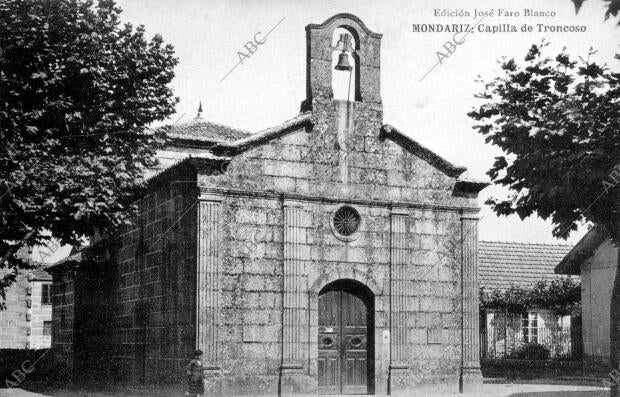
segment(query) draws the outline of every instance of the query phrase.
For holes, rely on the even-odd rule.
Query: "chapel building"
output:
[[[382,394],[441,387],[453,391],[471,389],[482,383],[479,361],[479,321],[477,271],[478,192],[488,184],[462,178],[466,168],[455,166],[412,139],[404,130],[415,134],[416,125],[401,130],[384,123],[380,90],[380,48],[382,35],[371,31],[354,15],[338,13],[321,24],[307,25],[306,97],[297,116],[279,125],[254,134],[198,119],[165,128],[172,142],[161,157],[175,160],[149,180],[149,192],[139,201],[140,216],[122,235],[100,242],[54,266],[53,351],[71,377],[104,378],[134,383],[185,382],[184,368],[195,349],[202,349],[209,395],[356,394]]]

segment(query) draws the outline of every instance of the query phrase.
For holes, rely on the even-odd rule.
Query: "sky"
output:
[[[604,21],[604,4],[602,0],[587,0],[577,15],[571,0],[529,1],[514,0],[509,2],[480,0],[402,1],[280,1],[116,0],[123,10],[122,21],[145,25],[148,35],[161,34],[166,42],[173,45],[179,61],[172,86],[180,100],[176,114],[165,123],[189,121],[196,116],[197,105],[202,101],[204,119],[255,132],[278,124],[297,115],[301,101],[305,98],[305,26],[312,23],[321,23],[336,13],[346,12],[358,16],[370,30],[383,34],[381,46],[381,92],[384,109],[384,123],[389,123],[454,164],[467,167],[469,178],[488,179],[486,174],[500,150],[484,142],[484,138],[472,128],[474,121],[466,115],[481,101],[473,97],[482,87],[475,81],[479,75],[487,81],[499,74],[498,60],[504,56],[522,59],[531,45],[540,43],[542,39],[550,42],[544,53],[554,57],[564,46],[570,55],[586,57],[591,46],[599,51],[591,58],[618,70],[620,63],[613,58],[620,42],[620,29],[613,20]],[[484,202],[490,196],[500,197],[506,193],[501,187],[491,186],[480,194],[481,209],[480,240],[575,244],[587,229],[583,226],[566,241],[553,238],[551,224],[537,218],[521,220],[516,216],[498,218]],[[429,33],[413,32],[413,24],[477,24],[480,12],[487,15],[480,21],[480,29],[515,27],[517,32],[494,33],[475,30],[431,71],[427,73],[438,61],[437,52],[447,53],[443,45],[454,37],[452,33],[440,32]],[[239,62],[238,52],[256,36],[261,42],[272,28],[265,41],[228,75],[229,70]],[[584,26],[585,32],[543,32],[544,26]],[[527,11],[542,13],[548,16],[526,16]],[[457,16],[441,16],[442,12],[456,12]],[[523,25],[532,27],[532,32],[522,32]],[[459,10],[470,15],[458,17]]]

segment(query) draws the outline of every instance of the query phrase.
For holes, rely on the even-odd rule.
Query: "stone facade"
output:
[[[299,116],[271,129],[226,140],[227,127],[198,121],[169,128],[176,154],[185,149],[193,155],[150,179],[151,193],[139,203],[142,212],[133,229],[110,241],[105,265],[98,267],[87,261],[68,261],[56,267],[55,285],[64,269],[73,269],[76,286],[80,278],[100,276],[111,300],[105,317],[111,331],[102,339],[106,370],[130,382],[183,381],[183,367],[195,347],[202,350],[210,395],[314,393],[319,384],[319,301],[323,291],[337,283],[364,290],[368,300],[367,393],[392,393],[440,385],[451,390],[472,388],[481,383],[478,355],[477,192],[487,184],[460,179],[465,168],[454,166],[383,122],[379,83],[379,55],[381,35],[369,31],[357,17],[340,13],[322,24],[307,26],[308,65],[307,96]],[[337,29],[343,27],[354,38],[355,101],[335,101],[331,92],[332,54],[331,42]],[[352,208],[359,216],[355,231],[348,235],[339,234],[333,215],[344,206]]]
[[[0,311],[0,349],[45,349],[51,347],[51,330],[48,322],[52,321],[52,304],[48,301],[43,301],[43,289],[51,287],[51,276],[42,269],[36,269],[32,271],[22,271],[18,276],[15,283],[6,290],[5,309]]]
[[[52,322],[52,346],[54,353],[54,360],[59,368],[65,368],[70,372],[73,367],[74,352],[73,339],[74,331],[73,327],[74,323],[74,286],[75,282],[73,269],[65,267],[61,268],[55,267],[53,270],[53,289],[54,295],[53,299]]]
[[[32,288],[30,315],[31,313],[31,329],[29,341],[29,347],[32,349],[43,349],[51,347],[51,334],[52,308],[51,293],[47,290],[52,288],[51,276],[46,274],[39,278],[34,272],[29,275]]]
[[[179,369],[195,348],[195,302],[196,218],[195,187],[188,183],[172,183],[156,189],[138,202],[141,211],[133,226],[111,241],[113,249],[106,248],[103,254],[97,250],[97,243],[92,250],[95,254],[73,255],[50,269],[54,273],[53,345],[54,353],[66,367],[66,373],[75,378],[96,378],[104,375],[120,381],[145,382],[179,378]],[[187,174],[182,166],[166,175],[175,180],[185,179]]]

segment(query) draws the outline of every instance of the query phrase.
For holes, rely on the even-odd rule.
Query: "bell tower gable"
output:
[[[360,102],[377,105],[381,103],[380,90],[380,47],[382,35],[369,30],[359,18],[351,14],[336,14],[321,24],[311,24],[306,26],[307,64],[307,95],[302,110],[312,110],[314,99],[333,99],[333,73],[338,73],[339,69],[334,67],[334,57],[340,57],[346,52],[348,60],[351,64],[351,79],[355,89],[351,101]],[[351,37],[352,44],[350,48],[346,45],[342,46],[333,42],[336,29],[345,30]]]

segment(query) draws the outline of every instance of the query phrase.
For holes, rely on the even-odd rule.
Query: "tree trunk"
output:
[[[615,220],[616,243],[618,247],[618,254],[615,278],[612,293],[610,308],[610,359],[611,367],[610,371],[618,370],[620,363],[620,242],[620,188],[616,187],[615,191],[616,197]],[[620,379],[614,376],[611,382],[612,383],[610,397],[620,397]],[[616,371],[614,375],[618,373]]]

